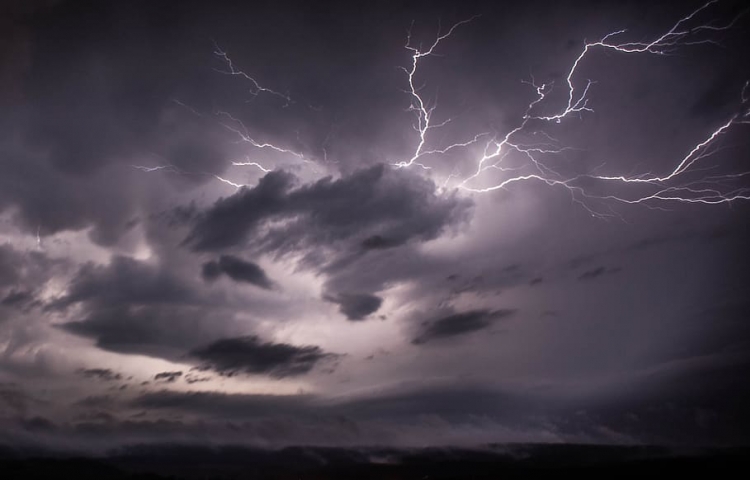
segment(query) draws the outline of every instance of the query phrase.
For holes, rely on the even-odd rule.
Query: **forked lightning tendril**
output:
[[[689,26],[701,13],[718,2],[712,0],[679,20],[666,32],[647,42],[615,42],[626,30],[620,30],[607,34],[598,41],[585,43],[580,54],[576,57],[566,75],[566,99],[564,104],[551,114],[536,113],[542,106],[549,108],[547,99],[553,85],[536,83],[533,78],[529,83],[536,93],[516,126],[503,134],[496,134],[486,141],[480,157],[471,159],[475,166],[474,172],[454,183],[459,189],[470,192],[481,193],[503,189],[517,183],[535,181],[568,189],[574,201],[584,206],[593,215],[602,215],[588,206],[586,201],[595,199],[648,206],[669,201],[714,204],[750,199],[750,187],[732,187],[731,182],[750,173],[730,173],[695,179],[687,179],[687,173],[699,171],[694,167],[718,151],[717,140],[735,125],[750,123],[749,88],[747,81],[739,96],[741,108],[690,148],[685,156],[675,162],[674,168],[666,174],[644,173],[637,175],[598,175],[593,172],[565,177],[542,161],[542,156],[561,153],[570,147],[556,147],[556,141],[543,132],[530,132],[530,125],[548,122],[560,123],[567,118],[593,112],[589,102],[589,93],[594,82],[589,80],[579,86],[574,79],[584,61],[595,49],[608,49],[620,54],[648,54],[667,55],[684,46],[717,43],[710,39],[695,39],[696,34],[702,32],[718,32],[730,29],[745,12],[723,25],[707,24]],[[433,54],[440,43],[454,33],[458,27],[471,21],[474,17],[455,24],[445,33],[438,33],[429,48],[422,50],[411,45],[411,33],[407,35],[406,49],[411,52],[411,67],[403,70],[407,73],[408,93],[412,99],[410,110],[414,112],[416,119],[414,127],[418,134],[416,146],[409,159],[392,164],[398,168],[417,166],[424,170],[432,168],[427,161],[430,156],[474,145],[489,134],[481,133],[466,141],[458,142],[441,149],[429,149],[428,144],[431,131],[448,123],[450,119],[437,124],[431,123],[436,104],[429,105],[414,83],[420,60]],[[586,180],[622,184],[638,184],[651,190],[647,194],[640,189],[630,197],[618,194],[605,195],[590,193],[583,186]],[[528,160],[525,173],[517,173],[525,167],[509,167],[504,164],[509,157]],[[522,143],[518,138],[543,134],[545,142],[528,145]],[[506,177],[492,183],[488,176],[490,172],[501,172]],[[458,177],[454,171],[444,184]]]

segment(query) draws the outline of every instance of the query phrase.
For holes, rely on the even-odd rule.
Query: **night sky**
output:
[[[14,0],[0,6],[0,443],[90,452],[135,443],[237,444],[267,447],[298,445],[468,446],[510,442],[696,445],[738,445],[750,443],[750,232],[747,221],[750,210],[750,13],[745,2],[582,1],[578,2],[298,2]]]

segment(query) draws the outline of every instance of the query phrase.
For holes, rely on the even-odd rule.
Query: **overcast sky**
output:
[[[750,440],[747,377],[750,372],[750,230],[749,55],[750,13],[742,1],[701,2],[293,2],[19,0],[3,3],[0,20],[0,441],[86,450],[138,442],[358,445],[476,445],[489,442],[547,442],[739,444]]]

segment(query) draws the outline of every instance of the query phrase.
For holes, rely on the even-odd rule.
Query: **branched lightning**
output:
[[[226,118],[229,121],[221,121],[220,125],[237,136],[239,142],[246,143],[258,149],[269,149],[281,153],[290,155],[304,162],[308,161],[302,154],[289,149],[280,147],[271,143],[260,143],[253,139],[243,122],[226,111],[217,111],[216,115]]]
[[[574,201],[584,206],[592,215],[603,216],[609,215],[589,207],[589,201],[594,199],[632,204],[642,204],[651,208],[661,208],[657,203],[676,202],[715,204],[750,199],[750,187],[732,187],[731,182],[749,174],[750,172],[709,176],[696,180],[687,176],[700,171],[699,165],[721,149],[717,146],[718,139],[735,125],[750,123],[750,82],[745,83],[740,96],[741,108],[689,149],[686,155],[675,162],[674,168],[666,174],[643,173],[637,174],[599,175],[595,171],[566,177],[543,162],[543,157],[561,153],[571,148],[558,146],[558,142],[542,131],[530,131],[531,126],[550,122],[559,123],[571,117],[578,117],[594,110],[589,103],[589,93],[595,82],[588,80],[580,86],[575,80],[582,64],[593,50],[607,49],[619,54],[646,54],[667,55],[684,46],[717,43],[710,39],[695,39],[695,33],[725,31],[732,27],[746,10],[724,25],[706,24],[689,26],[699,15],[719,0],[711,0],[677,21],[668,31],[647,42],[615,42],[626,30],[615,31],[594,42],[586,42],[566,73],[566,102],[553,113],[537,114],[543,105],[549,111],[548,96],[554,85],[535,82],[533,77],[528,83],[536,93],[516,126],[503,134],[480,133],[470,140],[453,144],[441,149],[430,149],[428,135],[431,130],[446,124],[450,119],[438,124],[431,122],[437,104],[429,104],[416,85],[415,77],[421,60],[434,54],[439,44],[453,34],[458,27],[472,21],[475,17],[456,23],[445,33],[438,32],[434,41],[426,50],[412,45],[411,32],[407,34],[406,49],[411,53],[411,67],[402,69],[407,74],[408,92],[412,100],[410,107],[416,118],[414,127],[418,135],[416,146],[409,159],[393,164],[397,168],[417,166],[423,169],[431,169],[425,162],[426,157],[477,144],[483,137],[489,137],[479,157],[472,160],[476,167],[472,173],[457,181],[454,185],[464,191],[482,193],[503,189],[517,183],[534,181],[567,189]],[[632,196],[594,194],[584,189],[585,180],[624,185],[641,186]],[[476,186],[480,181],[486,185],[489,170],[501,173],[505,177],[487,186]],[[519,138],[544,137],[544,142],[525,144]],[[506,166],[510,156],[514,159],[513,165],[525,158],[526,164],[520,167]],[[443,183],[444,189],[451,180],[460,178],[454,171]]]
[[[718,173],[715,155],[723,149],[719,142],[725,134],[739,125],[750,124],[750,81],[746,82],[739,93],[739,109],[685,149],[685,156],[675,160],[667,172],[656,173],[651,171],[607,174],[599,173],[604,164],[584,173],[565,174],[563,168],[549,161],[574,149],[545,132],[543,127],[583,116],[594,111],[590,101],[590,93],[597,83],[590,79],[580,82],[581,71],[592,52],[606,50],[618,55],[669,55],[686,46],[718,43],[707,36],[732,28],[745,11],[725,23],[698,23],[698,19],[712,8],[719,0],[711,0],[678,20],[665,32],[647,41],[617,41],[625,36],[626,30],[613,31],[592,42],[585,41],[579,54],[573,59],[565,73],[562,96],[550,96],[556,86],[551,83],[539,83],[532,77],[523,83],[529,85],[534,94],[515,124],[505,132],[477,132],[445,146],[434,146],[433,132],[455,120],[451,118],[436,119],[437,102],[426,97],[418,80],[420,67],[427,57],[435,56],[440,46],[460,28],[475,20],[477,15],[455,23],[447,30],[438,29],[434,39],[426,48],[416,44],[409,28],[404,47],[409,52],[410,64],[402,69],[406,77],[406,92],[410,100],[408,110],[414,117],[415,147],[391,166],[397,168],[417,167],[426,171],[432,170],[431,160],[438,156],[462,154],[470,166],[467,174],[465,163],[457,164],[440,185],[441,192],[453,188],[476,194],[505,189],[519,183],[534,182],[565,189],[573,200],[595,216],[617,215],[611,206],[617,204],[640,204],[648,208],[663,209],[668,202],[718,204],[750,199],[750,187],[737,186],[740,181],[750,177],[750,172]],[[234,136],[238,144],[246,145],[250,150],[269,150],[304,163],[312,162],[305,155],[284,146],[258,140],[240,118],[223,109],[205,115],[178,101],[174,101],[196,115],[215,118],[219,126]],[[248,84],[252,97],[265,94],[284,99],[286,107],[293,102],[289,96],[261,85],[257,80],[239,68],[229,55],[214,42],[214,54],[223,66],[220,73],[240,78]],[[210,175],[220,182],[239,188],[244,185],[212,173],[186,172],[168,163],[155,166],[131,165],[146,173],[162,171],[184,174]],[[265,174],[273,170],[248,154],[243,159],[231,162],[233,167],[253,167]],[[602,188],[616,187],[617,192],[602,194],[593,190],[592,185]],[[323,145],[323,157],[328,161],[326,147],[331,137],[330,132]]]
[[[249,130],[239,118],[224,110],[213,111],[211,116],[219,118],[218,124],[237,138],[237,143],[246,144],[255,149],[267,149],[290,156],[299,161],[306,163],[310,162],[302,153],[267,142],[259,142],[254,139]],[[285,100],[285,107],[293,102],[289,96],[261,85],[257,80],[238,68],[228,54],[214,41],[214,55],[220,59],[225,66],[226,70],[215,70],[220,73],[239,77],[247,81],[250,85],[249,92],[254,97],[263,94],[268,94]],[[236,188],[240,188],[248,185],[238,183],[218,175],[206,172],[200,172],[186,171],[168,163],[154,166],[132,165],[130,166],[146,173],[162,171],[184,175],[203,175],[210,176],[223,183]],[[265,174],[273,170],[251,160],[249,155],[245,155],[244,161],[234,161],[230,164],[235,167],[244,167],[248,166],[255,167]],[[173,102],[198,117],[205,118],[207,115],[186,104],[174,98]]]
[[[187,171],[170,164],[165,164],[163,165],[150,166],[136,165],[130,165],[131,167],[146,173],[150,173],[159,171],[163,171],[183,175],[189,175],[206,176],[211,177],[223,183],[236,188],[240,188],[249,185],[234,182],[218,175],[207,172],[197,171]],[[244,164],[238,163],[239,166]]]
[[[438,124],[432,124],[432,118],[436,105],[429,106],[419,93],[420,89],[415,86],[415,75],[417,71],[420,59],[433,55],[440,42],[452,35],[458,27],[471,21],[477,16],[455,23],[445,34],[438,31],[436,38],[429,48],[423,51],[418,47],[412,45],[411,28],[407,34],[406,49],[412,52],[412,63],[409,69],[401,67],[408,77],[409,93],[413,99],[408,110],[415,113],[417,121],[413,128],[418,132],[419,140],[414,152],[409,160],[399,162],[393,165],[400,168],[416,165],[424,169],[431,168],[418,161],[424,156],[432,154],[444,153],[455,148],[466,147],[477,142],[479,138],[486,134],[478,134],[470,141],[454,144],[443,149],[424,151],[428,133],[432,130],[442,127],[452,120],[448,119]]]
[[[290,96],[262,86],[257,80],[243,71],[237,68],[232,60],[225,51],[220,48],[218,44],[214,41],[214,55],[226,66],[226,70],[221,70],[215,69],[217,72],[229,75],[238,76],[248,82],[250,86],[249,93],[254,97],[262,93],[267,93],[278,97],[286,101],[286,107],[293,102]]]

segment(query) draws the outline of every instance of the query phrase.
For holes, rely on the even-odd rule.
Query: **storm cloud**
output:
[[[609,275],[619,273],[622,269],[619,267],[611,267],[609,268],[602,266],[585,271],[578,276],[578,280],[584,281],[596,279],[604,275]]]
[[[453,314],[433,321],[427,321],[423,323],[420,333],[412,341],[413,344],[423,344],[431,341],[466,335],[481,330],[491,327],[496,321],[513,316],[517,311],[510,309],[505,309],[501,310],[476,310]]]
[[[198,251],[213,251],[245,244],[251,240],[262,251],[284,252],[310,247],[326,246],[354,239],[366,246],[373,244],[373,238],[389,238],[386,243],[376,242],[380,245],[397,246],[414,239],[423,241],[436,238],[444,229],[465,219],[471,205],[470,201],[455,195],[439,196],[433,183],[419,176],[404,172],[396,172],[380,164],[338,179],[326,178],[294,189],[295,177],[287,172],[272,172],[263,177],[256,187],[240,189],[237,194],[220,200],[199,217],[186,242]],[[262,226],[273,220],[285,223],[264,230]]]
[[[165,266],[149,264],[125,257],[114,257],[108,265],[84,265],[73,277],[65,295],[49,303],[46,308],[52,311],[67,311],[72,307],[80,309],[74,320],[58,325],[65,331],[93,339],[100,348],[121,353],[137,353],[160,357],[174,358],[205,340],[204,325],[219,324],[229,315],[217,306],[218,299],[212,299],[187,280],[182,278]]]
[[[343,293],[336,295],[328,295],[324,297],[327,301],[338,304],[341,313],[345,315],[348,320],[354,321],[363,320],[369,315],[377,311],[382,305],[383,299],[375,295],[367,294]]]
[[[168,383],[173,383],[183,375],[183,371],[168,371],[166,372],[162,372],[158,373],[154,376],[154,380],[158,382],[160,381]]]
[[[247,283],[266,289],[270,289],[274,287],[273,283],[266,275],[263,269],[256,264],[231,255],[221,255],[217,261],[210,261],[203,264],[202,271],[203,278],[207,281],[213,281],[223,274],[235,281]]]
[[[106,382],[117,381],[122,379],[122,375],[109,369],[95,368],[89,369],[80,369],[77,373],[86,378],[95,379]]]
[[[185,303],[185,300],[193,296],[186,283],[177,277],[164,270],[127,257],[116,256],[108,266],[84,265],[72,281],[65,296],[53,304],[51,308],[59,308],[78,303],[92,301],[112,306],[120,303],[141,304]]]
[[[222,339],[203,347],[190,351],[191,356],[202,362],[202,368],[209,369],[226,376],[231,376],[242,373],[251,374],[267,374],[273,377],[281,378],[306,374],[318,364],[326,360],[334,360],[338,355],[325,352],[317,346],[296,346],[284,343],[263,342],[256,336]]]
[[[749,443],[747,388],[750,280],[747,102],[749,12],[735,0],[689,5],[678,2],[485,2],[314,3],[295,0],[194,2],[29,0],[0,6],[0,443],[98,450],[137,443],[182,442],[217,445],[473,445],[534,441],[550,442],[742,445]],[[590,43],[603,38],[645,51]],[[664,45],[644,43],[658,39],[680,20]]]

